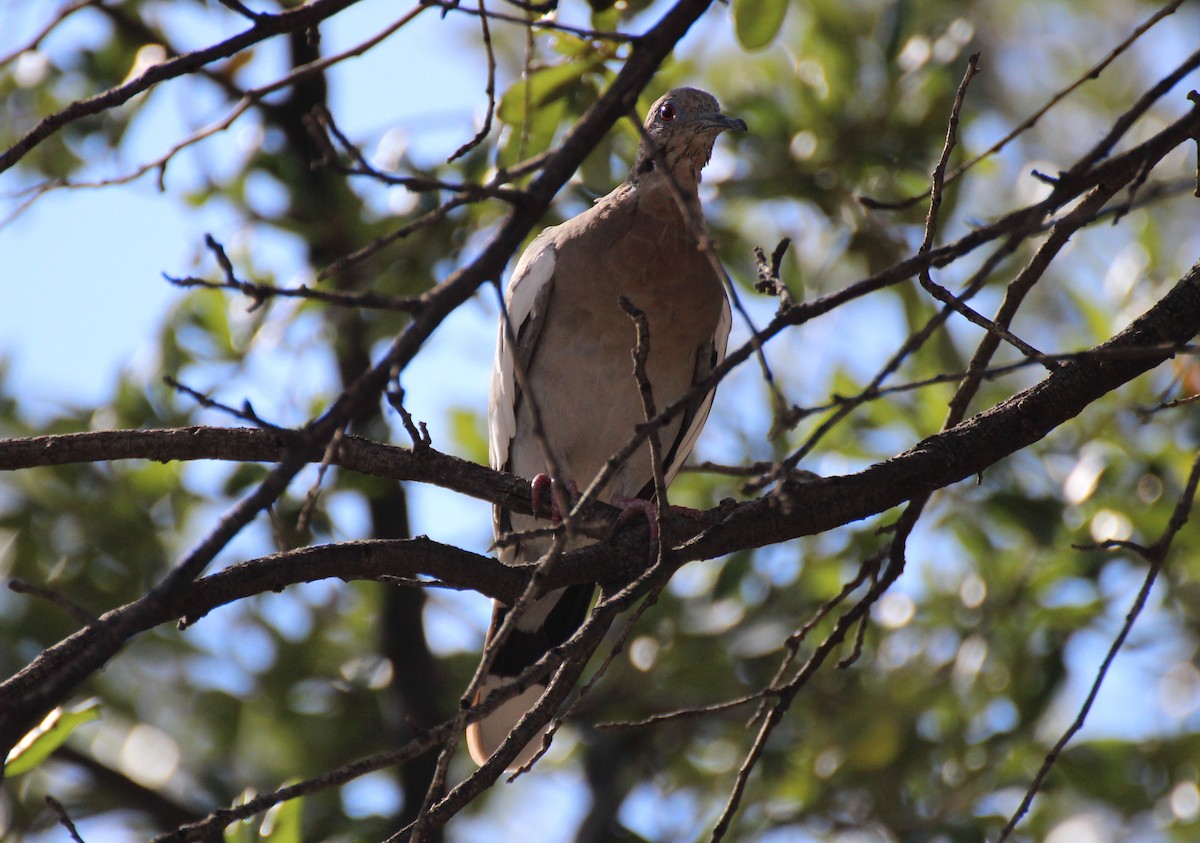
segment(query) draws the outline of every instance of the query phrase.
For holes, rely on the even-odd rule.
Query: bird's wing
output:
[[[516,434],[516,414],[520,391],[516,378],[516,367],[527,373],[545,317],[553,285],[556,251],[548,228],[528,246],[515,268],[506,297],[507,323],[501,318],[489,398],[489,461],[492,468],[507,471],[512,440]]]
[[[668,485],[681,468],[693,449],[709,414],[715,394],[715,387],[693,402],[685,412],[676,438],[664,456],[664,470],[665,480]],[[725,298],[720,316],[711,342],[697,349],[692,383],[696,384],[704,379],[724,360],[732,321],[729,300]],[[640,497],[649,497],[653,492],[653,481],[651,481]]]
[[[556,254],[552,229],[547,229],[527,247],[513,272],[500,323],[489,397],[489,463],[496,470],[509,470],[512,442],[518,434],[516,418],[521,392],[516,373],[528,371],[542,331],[553,288]],[[497,653],[475,696],[477,703],[568,637],[581,622],[591,596],[592,586],[573,586],[533,600]],[[509,734],[526,711],[534,706],[546,686],[537,682],[481,720],[469,725],[465,731],[469,751],[477,763],[483,764]],[[492,510],[496,536],[512,531],[510,512],[496,505]],[[510,609],[494,600],[493,618],[485,640],[490,643]],[[517,768],[533,757],[542,743],[536,737],[509,766]],[[514,561],[518,548],[511,546],[500,551],[501,560]],[[559,618],[564,612],[571,618],[560,622]],[[558,629],[569,625],[569,632]]]

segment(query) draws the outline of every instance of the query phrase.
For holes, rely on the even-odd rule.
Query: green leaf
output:
[[[737,39],[746,50],[758,50],[766,47],[775,39],[782,27],[790,0],[735,0],[733,7],[733,14]]]
[[[561,97],[572,90],[581,78],[592,66],[587,62],[572,62],[543,68],[532,73],[528,80],[518,80],[503,94],[497,109],[497,118],[511,126],[518,126],[526,119],[526,100],[535,111],[540,107]]]
[[[258,837],[253,828],[253,818],[238,820],[226,827],[223,833],[223,843],[255,843]],[[257,794],[253,788],[247,788],[233,801],[232,807],[237,808],[250,802]]]
[[[49,713],[41,724],[22,738],[9,754],[4,766],[5,777],[23,774],[35,768],[63,743],[75,728],[100,716],[99,700],[92,698],[69,710],[58,707]]]
[[[488,456],[488,441],[485,421],[478,412],[471,408],[457,407],[449,410],[449,423],[454,440],[464,447],[466,457],[480,463],[486,463]]]
[[[554,135],[567,110],[567,100],[558,98],[535,110],[524,137],[520,125],[512,126],[497,155],[497,164],[501,167],[510,167],[523,159],[546,150],[553,141]]]
[[[260,829],[259,839],[273,843],[302,843],[301,829],[302,813],[302,799],[298,798],[279,803],[268,810],[263,819]]]

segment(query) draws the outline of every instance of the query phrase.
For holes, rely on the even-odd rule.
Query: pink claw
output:
[[[658,507],[655,502],[639,498],[630,498],[622,496],[613,496],[612,501],[613,505],[623,509],[616,524],[623,525],[639,515],[644,516],[648,523],[650,532],[650,541],[653,546],[657,546],[661,536],[658,523]]]
[[[562,515],[559,505],[558,495],[554,493],[555,485],[551,477],[543,473],[539,473],[531,479],[531,507],[535,516],[544,516],[548,510],[543,501],[549,499],[549,516],[552,524],[556,525],[562,521]],[[572,502],[579,498],[580,494],[577,485],[574,481],[565,481]]]
[[[617,522],[619,526],[627,523],[640,514],[645,517],[648,523],[650,532],[650,541],[653,546],[657,547],[661,536],[658,523],[658,505],[653,501],[634,497],[614,496],[611,501],[613,505],[622,509]],[[670,505],[668,508],[670,512],[681,514],[697,519],[701,519],[703,512],[689,507]]]

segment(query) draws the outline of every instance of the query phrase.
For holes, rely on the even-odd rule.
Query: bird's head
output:
[[[721,132],[728,130],[744,132],[748,129],[743,120],[722,114],[717,99],[705,91],[692,88],[680,88],[669,91],[657,100],[650,109],[644,124],[645,133],[639,149],[634,171],[636,177],[653,172],[660,166],[658,162],[665,160],[671,173],[682,182],[693,184],[699,183],[701,169],[709,162],[715,140]],[[660,158],[651,144],[661,152]]]

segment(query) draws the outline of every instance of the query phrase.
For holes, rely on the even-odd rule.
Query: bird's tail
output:
[[[579,627],[586,616],[594,589],[589,583],[557,590],[534,601],[517,620],[516,626],[493,656],[488,671],[476,694],[475,702],[479,703],[497,688],[511,681],[553,648],[565,642]],[[535,705],[546,687],[543,682],[528,687],[485,717],[467,726],[466,741],[472,759],[481,766],[506,739],[523,715]],[[543,736],[548,728],[548,724],[521,749],[508,766],[509,771],[523,766],[541,749]],[[489,646],[509,612],[509,607],[496,602],[485,646]]]

